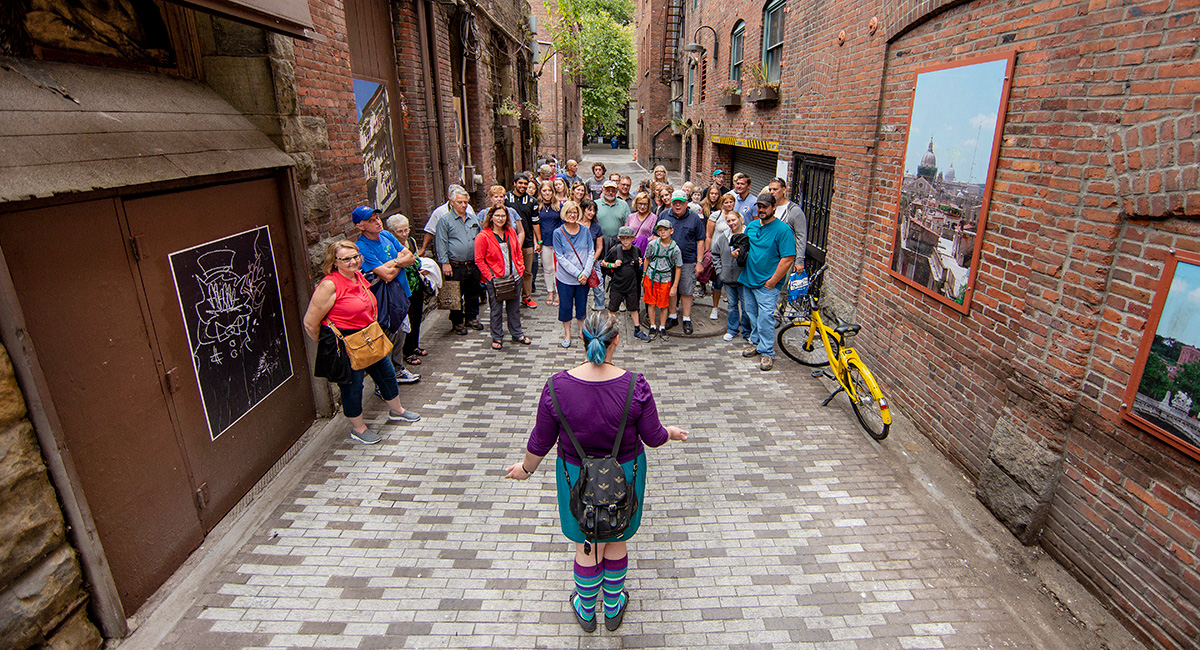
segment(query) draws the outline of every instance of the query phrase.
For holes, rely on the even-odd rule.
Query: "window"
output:
[[[740,91],[741,86],[742,66],[744,55],[744,47],[745,21],[739,20],[734,26],[731,37],[730,64],[730,81],[736,83]]]
[[[690,105],[694,104],[695,73],[695,66],[688,66],[687,85],[687,104]]]
[[[784,10],[785,0],[773,0],[766,5],[763,16],[763,45],[762,64],[769,82],[779,82],[781,75],[781,65],[782,59]]]

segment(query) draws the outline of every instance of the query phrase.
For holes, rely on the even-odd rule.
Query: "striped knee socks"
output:
[[[605,571],[603,565],[591,566],[583,566],[576,561],[574,565],[574,576],[576,588],[576,596],[573,600],[573,604],[580,617],[589,622],[594,619],[596,602],[601,589],[601,585],[605,578]]]
[[[605,559],[603,563],[603,595],[604,611],[606,618],[613,618],[620,612],[625,603],[624,586],[628,563],[628,555],[619,559]]]

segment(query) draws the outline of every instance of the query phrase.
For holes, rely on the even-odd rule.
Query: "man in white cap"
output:
[[[659,215],[660,219],[667,219],[674,229],[673,239],[679,247],[682,259],[682,266],[678,290],[679,309],[682,313],[684,334],[692,334],[694,329],[691,319],[691,311],[696,280],[707,245],[707,234],[706,221],[688,207],[688,196],[683,190],[676,190],[671,197],[670,207],[663,209]],[[672,300],[668,311],[667,330],[679,324],[676,304]]]
[[[597,208],[595,219],[600,226],[606,239],[617,236],[619,228],[627,221],[630,213],[626,203],[618,198],[617,193],[619,187],[618,183],[610,179],[603,182],[603,187],[600,199],[596,204]]]

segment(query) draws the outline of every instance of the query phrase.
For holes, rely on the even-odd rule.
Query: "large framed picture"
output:
[[[965,314],[969,312],[977,272],[1015,61],[1015,51],[923,68],[917,71],[908,123],[889,273],[896,279]]]
[[[1167,259],[1121,409],[1125,418],[1193,458],[1200,460],[1200,371],[1200,254],[1173,250]]]

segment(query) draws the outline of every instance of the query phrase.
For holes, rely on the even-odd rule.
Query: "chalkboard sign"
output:
[[[183,319],[188,335],[193,365],[211,437],[213,441],[293,375],[277,274],[268,228],[263,226],[170,254],[169,258]]]

